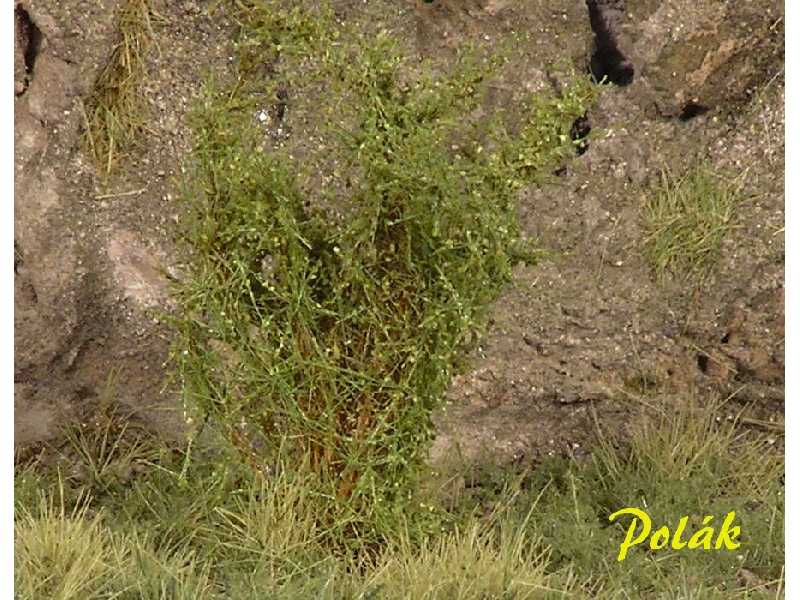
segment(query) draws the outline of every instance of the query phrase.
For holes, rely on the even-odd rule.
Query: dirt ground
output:
[[[551,255],[537,266],[517,268],[515,282],[494,306],[488,331],[451,387],[449,407],[436,417],[440,432],[433,449],[434,460],[454,451],[471,458],[488,452],[502,460],[584,452],[597,430],[622,432],[629,415],[644,403],[667,410],[678,396],[731,397],[722,419],[742,409],[753,426],[781,427],[784,401],[783,298],[784,259],[783,178],[784,167],[783,4],[774,0],[742,2],[648,0],[631,2],[622,24],[620,45],[635,67],[634,82],[624,87],[609,86],[587,117],[593,132],[587,151],[556,174],[551,183],[523,192],[519,213],[525,235],[538,238]],[[130,156],[116,176],[104,183],[80,143],[84,106],[119,35],[115,18],[122,0],[25,0],[16,2],[15,143],[15,444],[20,448],[56,438],[63,422],[86,420],[104,393],[164,435],[181,435],[181,405],[175,382],[168,379],[169,329],[162,323],[170,311],[169,281],[182,275],[178,235],[180,176],[192,140],[186,117],[209,73],[227,74],[235,29],[215,2],[152,0],[154,42],[141,91],[150,109],[142,151]],[[513,102],[516,94],[560,87],[570,70],[586,71],[593,38],[584,1],[445,0],[366,3],[341,0],[333,2],[340,19],[368,19],[397,33],[420,57],[445,57],[464,42],[497,39],[513,32],[526,33],[524,57],[499,73],[496,103]],[[706,157],[718,171],[743,177],[744,193],[735,228],[724,244],[721,260],[705,283],[697,287],[674,280],[657,283],[643,258],[641,208],[664,167],[679,172]],[[287,125],[300,118],[288,104]]]

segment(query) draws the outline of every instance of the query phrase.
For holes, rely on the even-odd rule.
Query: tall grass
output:
[[[193,599],[205,597],[210,590],[208,567],[196,563],[193,553],[182,548],[175,548],[168,552],[158,549],[147,532],[136,532],[126,536],[115,535],[104,522],[102,512],[91,513],[89,497],[83,496],[70,509],[66,507],[63,486],[40,493],[39,507],[35,511],[23,504],[15,508],[15,563],[14,576],[15,598],[30,599],[72,600],[101,598],[158,599]]]
[[[554,460],[523,471],[494,466],[481,473],[459,469],[450,475],[468,483],[448,502],[447,518],[423,540],[403,526],[374,553],[332,554],[326,532],[318,525],[317,481],[313,473],[300,474],[282,466],[267,478],[214,454],[196,454],[188,470],[181,474],[181,461],[155,463],[127,487],[98,497],[86,494],[94,486],[43,474],[43,469],[20,471],[16,477],[15,578],[18,598],[287,598],[465,599],[494,598],[781,598],[783,580],[783,460],[765,438],[743,429],[737,421],[718,420],[719,404],[676,403],[674,415],[645,413],[636,418],[625,437],[605,441],[589,461]],[[742,528],[740,549],[732,551],[651,550],[637,545],[622,564],[615,559],[627,524],[610,523],[607,516],[626,505],[647,510],[655,523],[675,525],[680,516],[690,515],[690,528],[696,528],[706,513],[720,517],[733,509]],[[120,452],[115,460],[124,463],[127,455]]]
[[[541,469],[523,484],[530,499],[539,501],[530,521],[530,530],[553,548],[551,567],[565,568],[590,577],[585,589],[602,591],[612,597],[611,590],[625,590],[625,598],[726,597],[743,594],[753,597],[779,597],[783,579],[784,549],[783,514],[784,508],[783,457],[767,437],[743,429],[737,421],[720,420],[722,401],[693,399],[678,401],[669,410],[656,415],[646,413],[633,420],[626,439],[611,440],[603,437],[590,462],[580,467],[558,461]],[[616,562],[617,552],[630,521],[610,523],[608,516],[624,507],[636,507],[648,513],[655,529],[665,524],[674,533],[680,517],[689,516],[686,539],[701,527],[704,516],[713,515],[716,528],[727,513],[735,510],[737,522],[741,524],[741,548],[731,551],[651,550],[646,544],[634,547],[623,563]]]

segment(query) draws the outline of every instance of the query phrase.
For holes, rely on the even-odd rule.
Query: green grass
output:
[[[196,421],[216,426],[256,471],[280,458],[307,465],[318,479],[318,521],[333,540],[364,546],[380,543],[414,507],[415,479],[433,432],[429,414],[440,404],[461,349],[483,322],[486,309],[509,280],[513,263],[536,258],[536,249],[518,234],[515,195],[521,185],[537,182],[575,150],[568,134],[572,121],[585,111],[595,92],[587,78],[578,78],[561,98],[529,97],[516,114],[499,112],[491,118],[478,118],[494,68],[506,58],[476,47],[462,52],[447,71],[404,55],[400,43],[385,32],[370,33],[356,25],[338,25],[328,8],[284,8],[280,2],[240,2],[234,14],[241,20],[238,69],[229,82],[210,82],[204,104],[194,115],[196,142],[186,194],[189,214],[186,238],[192,253],[192,270],[177,293],[183,308],[176,354],[188,407]],[[257,117],[277,102],[279,86],[288,87],[295,143],[274,144]]]
[[[118,10],[117,23],[120,39],[114,47],[106,64],[100,74],[86,106],[83,139],[84,146],[94,159],[101,174],[107,178],[119,164],[121,159],[132,150],[146,128],[146,106],[140,89],[146,74],[146,55],[153,42],[152,15],[150,0],[124,0]]]
[[[723,239],[734,226],[736,206],[740,199],[740,189],[736,182],[729,180],[714,172],[707,163],[701,163],[679,178],[664,171],[660,186],[651,191],[643,210],[645,228],[644,253],[657,278],[662,279],[670,274],[679,278],[699,280],[706,277],[718,259]]]
[[[450,507],[424,540],[403,529],[373,554],[332,555],[324,530],[318,526],[317,482],[311,473],[278,468],[266,478],[216,452],[196,453],[183,474],[183,451],[150,441],[162,456],[123,488],[93,496],[94,483],[78,482],[38,465],[19,469],[15,478],[15,578],[18,598],[353,598],[595,598],[780,598],[783,578],[783,457],[760,436],[744,429],[737,421],[718,421],[719,403],[678,402],[669,413],[638,415],[625,438],[603,441],[588,462],[554,459],[524,471],[494,466],[455,470],[448,475],[464,483],[439,487],[427,481],[425,503]],[[680,516],[690,515],[690,528],[696,528],[704,514],[720,516],[734,509],[742,529],[740,549],[733,551],[651,551],[637,545],[623,563],[615,561],[626,523],[609,524],[608,515],[627,505],[645,509],[657,523],[675,524]],[[113,488],[114,473],[128,465],[129,455],[121,450],[113,454],[102,490]]]
[[[602,440],[590,463],[579,468],[556,463],[550,472],[545,467],[526,481],[530,498],[540,498],[529,527],[553,548],[551,567],[570,569],[589,578],[586,587],[597,590],[624,589],[628,598],[700,598],[731,597],[749,588],[750,597],[775,597],[783,576],[783,458],[764,437],[743,432],[735,423],[718,423],[719,403],[702,406],[697,401],[677,404],[674,413],[635,419],[627,442]],[[689,516],[689,533],[698,530],[705,515],[714,515],[717,525],[729,511],[735,511],[742,530],[742,547],[735,551],[665,550],[655,552],[644,546],[635,546],[623,563],[617,562],[617,552],[630,520],[611,525],[607,516],[624,507],[636,507],[646,511],[653,520],[653,530],[666,523],[673,532],[681,516]],[[749,584],[742,585],[741,573],[753,574]]]

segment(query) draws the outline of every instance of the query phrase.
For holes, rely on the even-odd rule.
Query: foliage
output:
[[[413,481],[431,436],[430,413],[439,405],[458,354],[509,277],[514,260],[536,256],[518,236],[514,192],[574,151],[568,128],[594,94],[587,80],[578,81],[561,99],[530,98],[519,134],[510,136],[499,113],[490,120],[474,118],[497,58],[474,49],[462,53],[449,73],[435,73],[431,66],[413,70],[389,34],[368,35],[352,27],[336,25],[329,9],[285,9],[273,2],[239,3],[243,31],[235,86],[211,84],[205,104],[195,115],[196,144],[187,195],[191,215],[187,238],[193,253],[192,269],[178,293],[183,307],[177,356],[186,396],[199,421],[221,426],[231,442],[257,471],[275,460],[279,449],[298,463],[305,460],[319,477],[320,522],[342,539],[377,540],[404,515],[412,499]],[[311,130],[320,152],[304,146],[302,161],[270,142],[256,115],[265,115],[264,102],[280,100],[273,81],[285,74],[293,98],[324,85],[329,119]],[[265,59],[278,75],[259,79]]]

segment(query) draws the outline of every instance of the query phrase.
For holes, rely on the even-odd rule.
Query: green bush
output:
[[[349,539],[376,540],[409,509],[414,478],[432,434],[430,414],[437,407],[450,380],[456,356],[480,324],[486,308],[509,278],[514,261],[536,256],[518,235],[515,204],[516,191],[575,150],[568,133],[571,122],[585,111],[594,89],[582,79],[560,99],[531,98],[520,115],[497,114],[491,119],[475,117],[494,67],[504,60],[473,49],[462,53],[449,73],[435,75],[431,65],[413,68],[391,37],[336,25],[329,10],[285,10],[273,2],[240,3],[239,84],[211,84],[204,106],[195,115],[196,144],[186,192],[191,214],[187,238],[193,254],[192,267],[178,293],[183,309],[177,355],[187,400],[197,419],[220,426],[227,438],[258,471],[282,455],[306,462],[319,477],[320,523]],[[301,160],[278,146],[268,149],[264,132],[253,118],[268,99],[275,99],[275,80],[284,74],[296,98],[324,91],[327,102],[312,115],[314,139],[325,140],[317,152],[307,143]],[[280,65],[279,75],[267,79],[255,57]],[[514,117],[521,123],[513,136],[506,129]],[[320,173],[332,179],[329,185],[320,184]]]

